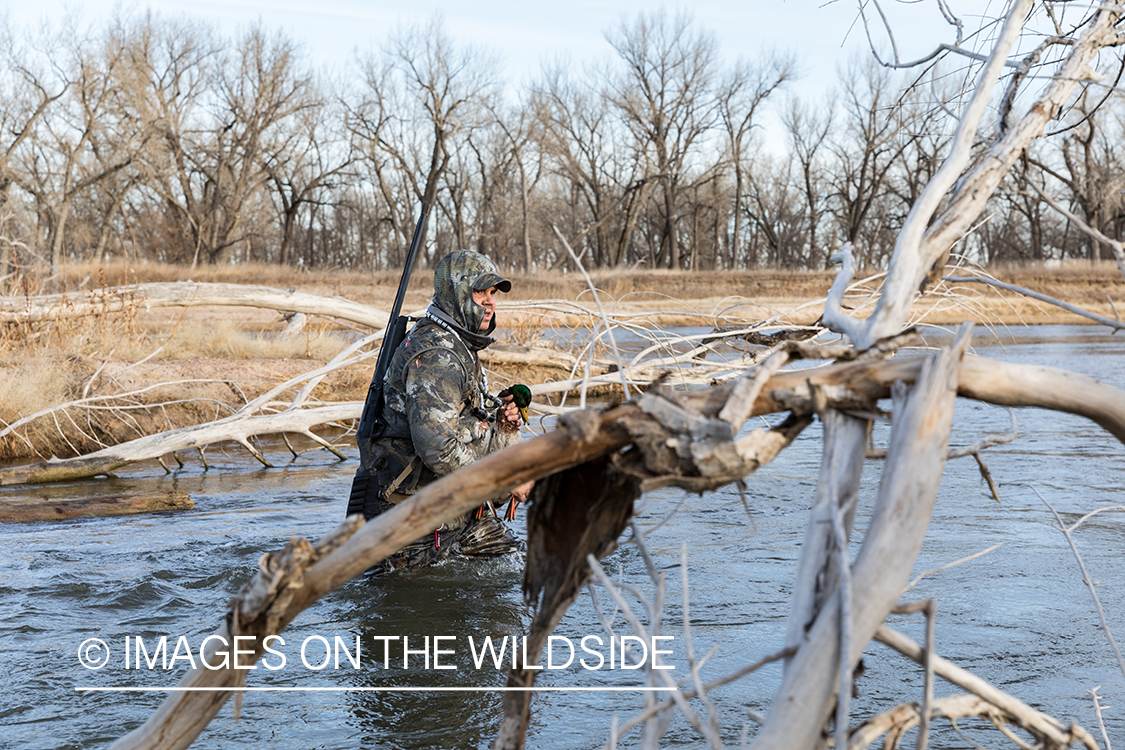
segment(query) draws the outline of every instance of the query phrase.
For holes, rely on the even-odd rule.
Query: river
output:
[[[256,570],[261,553],[280,549],[293,534],[317,539],[341,522],[355,460],[340,463],[325,451],[311,451],[287,464],[282,447],[270,450],[278,468],[264,469],[238,449],[209,451],[210,470],[189,457],[183,470],[165,476],[159,466],[140,466],[116,479],[34,488],[4,488],[4,494],[68,497],[170,488],[191,493],[197,509],[182,513],[21,525],[0,523],[0,748],[100,748],[143,722],[165,697],[161,692],[78,692],[75,687],[171,687],[203,639],[215,630],[227,602]],[[1032,485],[1070,521],[1100,506],[1125,505],[1125,450],[1094,423],[1067,415],[1020,409],[1018,439],[984,454],[1003,502],[993,501],[972,458],[950,461],[915,572],[931,569],[1002,543],[989,555],[924,578],[906,597],[937,599],[937,651],[1064,723],[1074,720],[1100,738],[1088,689],[1100,684],[1110,739],[1125,743],[1125,686],[1072,553]],[[379,691],[371,688],[496,687],[507,674],[481,655],[481,641],[524,633],[531,615],[521,595],[521,559],[459,563],[382,578],[355,579],[302,614],[248,679],[248,686],[301,689],[247,693],[237,722],[228,703],[193,748],[487,748],[501,718],[498,692]],[[793,573],[819,463],[820,425],[813,425],[775,462],[749,478],[745,506],[733,488],[699,497],[672,490],[648,494],[637,509],[640,526],[652,529],[678,506],[675,516],[648,536],[648,545],[667,582],[662,647],[676,677],[686,677],[679,560],[682,543],[687,545],[692,635],[697,655],[715,650],[702,671],[711,680],[780,648]],[[1125,336],[1112,337],[1095,327],[1051,326],[1003,330],[976,338],[976,353],[1005,361],[1053,365],[1097,377],[1125,389]],[[604,744],[614,714],[622,722],[635,714],[643,699],[636,691],[575,690],[538,693],[533,701],[530,748],[595,748]],[[582,593],[558,628],[553,667],[566,662],[568,642],[578,652],[570,666],[542,672],[538,685],[578,688],[629,687],[642,682],[638,672],[609,666],[608,646],[586,641],[604,662],[595,670],[599,657],[580,649],[585,635],[608,640],[588,593]],[[1091,519],[1074,535],[1111,624],[1125,639],[1125,514],[1110,511]],[[921,697],[922,677],[913,663],[875,643],[868,648],[851,715],[859,718]],[[729,747],[738,745],[748,709],[764,712],[781,675],[776,665],[713,692]],[[952,444],[957,447],[1009,429],[1007,410],[962,400],[957,407]],[[651,596],[653,589],[635,545],[625,545],[604,561],[607,570]],[[875,493],[881,462],[868,461],[853,546],[857,550]],[[79,645],[91,637],[106,642],[110,661],[101,669],[88,670],[79,662]],[[670,727],[665,746],[701,746],[681,716]],[[978,721],[960,723],[975,741],[995,748],[1008,742]],[[920,641],[924,630],[920,616],[893,616],[890,623]],[[968,746],[939,719],[931,747]],[[138,637],[155,666],[135,668]],[[173,664],[165,670],[155,653],[162,635]],[[357,637],[362,651],[357,669],[351,661]],[[938,696],[958,691],[938,679]],[[403,638],[414,652],[403,668]],[[617,634],[631,633],[616,615]],[[621,744],[636,745],[635,731]]]

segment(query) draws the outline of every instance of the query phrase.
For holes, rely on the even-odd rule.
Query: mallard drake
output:
[[[527,410],[532,401],[532,393],[528,386],[521,384],[515,384],[499,392],[498,397],[502,400],[508,397],[511,397],[519,410],[520,415],[524,424],[529,424],[529,419],[527,414]]]

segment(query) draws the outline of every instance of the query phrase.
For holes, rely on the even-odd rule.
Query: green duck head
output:
[[[511,396],[519,411],[522,419],[525,424],[529,424],[529,419],[527,414],[527,410],[531,403],[532,399],[532,394],[528,386],[521,384],[516,384],[505,389],[498,394],[500,398]]]

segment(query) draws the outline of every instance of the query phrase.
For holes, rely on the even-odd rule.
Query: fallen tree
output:
[[[91,516],[105,517],[160,512],[191,510],[195,508],[194,503],[186,493],[171,491],[61,499],[0,500],[0,522],[17,523],[64,520],[78,517]]]
[[[88,316],[106,315],[132,310],[218,306],[227,307],[246,307],[325,316],[381,329],[387,325],[388,314],[378,309],[339,297],[329,297],[292,290],[284,290],[261,286],[186,281],[188,282],[149,283],[89,290],[84,292],[22,297],[0,297],[0,323],[24,324]]]
[[[629,446],[649,428],[666,439],[648,441],[651,446],[685,438],[694,445],[691,428],[717,420],[742,384],[754,381],[752,376],[737,383],[679,395],[680,403],[696,418],[679,424],[688,430],[686,435],[670,432],[675,420],[656,421],[640,404],[629,403],[600,414],[593,409],[564,416],[561,428],[497,453],[438,481],[365,525],[355,516],[315,546],[297,538],[280,553],[263,556],[262,569],[233,602],[219,635],[255,637],[258,650],[240,663],[246,667],[264,653],[261,644],[266,635],[278,633],[307,606],[436,526],[474,508],[501,488],[511,488],[525,481],[581,467]],[[890,394],[893,383],[911,384],[922,374],[943,402],[939,413],[950,415],[953,391],[947,380],[935,380],[933,354],[894,359],[851,362],[819,368],[819,372],[785,372],[763,382],[746,417],[788,410],[807,415],[820,408],[844,413]],[[942,377],[953,377],[958,394],[1002,404],[1056,408],[1093,417],[1125,443],[1125,393],[1094,380],[1055,369],[1007,365],[965,356],[963,366]],[[227,670],[198,669],[184,676],[179,688],[206,688],[173,693],[143,727],[116,743],[115,748],[181,748],[187,745],[245,680],[246,671],[232,667]],[[730,480],[730,476],[679,473],[661,479],[699,489],[701,479],[717,485]],[[500,747],[519,746],[522,742],[523,705],[516,706]],[[777,454],[742,452],[726,465],[735,475]],[[928,463],[944,463],[944,440],[927,438],[921,446],[935,453]],[[925,466],[916,450],[901,453],[894,463],[900,466]],[[887,491],[888,500],[898,498],[901,503],[891,515],[915,512],[903,496]],[[1097,389],[1096,403],[1062,384]],[[934,417],[928,401],[914,410],[924,422]],[[570,575],[574,581],[584,581],[589,569],[580,564]],[[935,490],[937,476],[929,475],[919,489]],[[873,571],[883,571],[881,557],[868,564]],[[897,532],[884,535],[892,542],[902,541]],[[545,502],[544,490],[539,490],[533,502]],[[553,545],[571,535],[552,536]],[[546,622],[560,614],[555,606]],[[955,352],[946,353],[947,369]],[[829,647],[835,638],[819,638]]]

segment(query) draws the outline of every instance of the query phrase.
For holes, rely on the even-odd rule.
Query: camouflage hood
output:
[[[494,263],[484,255],[468,250],[457,250],[441,259],[435,267],[434,278],[434,296],[427,315],[451,327],[473,351],[480,351],[495,341],[489,336],[496,327],[496,315],[493,316],[486,332],[482,333],[479,328],[484,318],[485,309],[473,300],[472,290],[483,290],[494,286],[505,293],[511,290],[511,282],[500,275]]]

